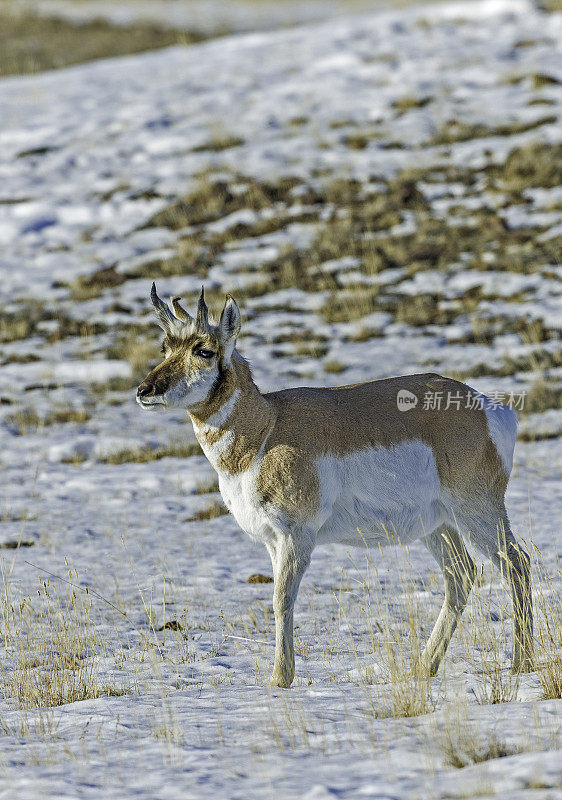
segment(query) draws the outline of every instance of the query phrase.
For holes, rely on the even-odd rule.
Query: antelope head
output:
[[[150,410],[160,407],[171,407],[189,409],[205,401],[230,365],[231,360],[240,327],[240,312],[234,299],[228,294],[218,323],[214,324],[210,319],[202,288],[195,317],[191,316],[180,304],[178,297],[171,298],[170,306],[160,298],[153,282],[151,292],[151,298],[159,324],[165,335],[162,346],[163,361],[151,371],[138,388],[136,398],[140,406]]]

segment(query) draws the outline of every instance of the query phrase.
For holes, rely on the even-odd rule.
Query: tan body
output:
[[[203,449],[218,474],[221,494],[242,529],[269,549],[274,571],[274,608],[276,619],[276,656],[272,683],[288,687],[294,676],[292,633],[293,607],[301,579],[316,545],[336,541],[359,545],[423,539],[443,569],[446,585],[445,603],[422,657],[422,667],[434,675],[461,614],[476,573],[460,534],[465,534],[510,577],[515,611],[515,669],[530,668],[532,636],[528,558],[514,540],[503,503],[515,440],[514,413],[502,405],[492,411],[481,407],[486,399],[464,384],[433,374],[404,376],[331,389],[301,388],[261,394],[253,381],[248,365],[233,348],[240,324],[236,306],[229,299],[218,326],[211,326],[200,305],[197,320],[181,319],[169,323],[162,308],[155,304],[168,335],[177,345],[138,389],[141,405],[181,405],[187,409]],[[401,411],[396,398],[401,390],[417,397],[417,406]],[[424,400],[441,392],[441,408],[430,410]],[[207,362],[214,353],[213,364],[197,363],[201,347]],[[180,336],[176,322],[185,325],[185,336]]]

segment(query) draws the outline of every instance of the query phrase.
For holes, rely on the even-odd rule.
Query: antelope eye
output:
[[[214,351],[206,349],[200,349],[196,351],[196,355],[200,356],[203,358],[208,359],[212,358],[215,354]]]

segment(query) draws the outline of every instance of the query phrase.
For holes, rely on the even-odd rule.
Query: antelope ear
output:
[[[220,319],[218,327],[218,332],[225,349],[225,360],[230,360],[241,326],[241,315],[236,301],[229,295],[227,294],[225,304]]]

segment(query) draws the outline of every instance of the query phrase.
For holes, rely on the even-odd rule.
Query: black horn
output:
[[[151,300],[155,309],[159,322],[165,332],[179,335],[184,324],[171,311],[168,305],[158,296],[155,283],[153,281],[151,289]]]
[[[196,327],[199,329],[206,330],[208,327],[208,308],[205,301],[204,296],[204,287],[202,286],[201,292],[198,303],[196,319]]]

